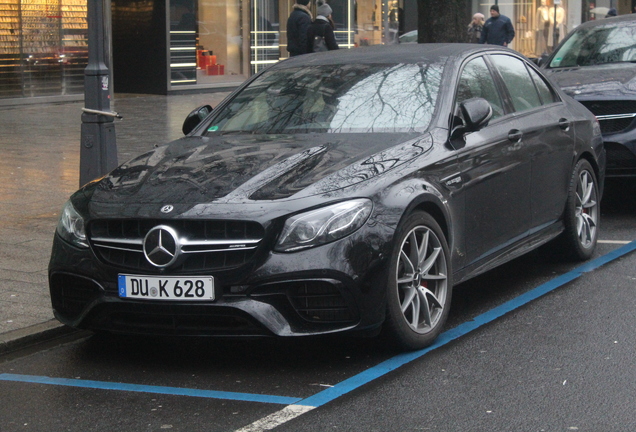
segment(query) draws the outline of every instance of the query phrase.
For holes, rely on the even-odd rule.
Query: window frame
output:
[[[452,101],[452,109],[449,120],[449,131],[452,131],[455,126],[456,118],[460,118],[462,121],[464,120],[456,115],[459,107],[458,102],[459,86],[461,81],[461,77],[467,65],[471,62],[479,58],[482,58],[486,65],[494,84],[496,90],[502,104],[503,114],[499,117],[490,121],[488,125],[502,121],[506,119],[515,112],[514,110],[510,110],[509,96],[503,91],[506,88],[501,86],[501,78],[493,72],[495,71],[488,57],[488,53],[481,52],[468,57],[461,63],[456,77]]]
[[[506,56],[517,60],[522,63],[525,67],[526,73],[529,77],[538,99],[540,103],[538,106],[520,111],[515,109],[514,102],[513,98],[508,88],[502,75],[496,67],[494,59],[489,58],[495,74],[496,74],[499,79],[507,97],[511,108],[511,112],[518,115],[522,114],[529,113],[539,110],[543,108],[545,104],[542,103],[542,99],[535,83],[530,74],[526,61],[516,56],[512,55],[508,53],[489,53],[489,56]]]
[[[528,62],[524,62],[526,65],[527,70],[528,68],[531,77],[542,101],[542,106],[546,106],[555,103],[561,103],[562,99],[557,91],[556,92],[555,86],[552,85],[547,78],[543,76],[539,69],[534,67]],[[538,91],[537,84],[535,78],[535,76],[542,80],[542,81],[548,88],[552,96],[553,101],[545,103],[542,99],[541,92]],[[535,72],[534,76],[530,71]]]

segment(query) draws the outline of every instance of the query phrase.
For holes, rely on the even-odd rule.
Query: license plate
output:
[[[184,277],[170,276],[160,277],[120,274],[118,277],[118,289],[120,298],[128,298],[154,300],[206,301],[215,300],[214,285],[214,278],[209,276],[190,276]]]

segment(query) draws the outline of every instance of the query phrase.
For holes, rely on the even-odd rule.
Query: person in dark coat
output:
[[[310,53],[314,52],[314,40],[316,36],[322,37],[324,40],[328,50],[335,50],[339,49],[335,36],[332,21],[330,18],[332,13],[331,7],[323,0],[318,0],[317,3],[316,18],[310,26],[308,30],[307,45],[307,52]]]
[[[491,18],[486,21],[484,25],[479,43],[482,44],[486,43],[487,44],[506,46],[513,40],[515,33],[513,26],[509,18],[500,14],[498,5],[493,5],[490,9]]]
[[[309,27],[312,22],[312,18],[311,13],[308,7],[309,0],[297,0],[293,7],[293,10],[288,19],[287,24],[287,49],[291,56],[295,56],[307,53],[307,35]]]

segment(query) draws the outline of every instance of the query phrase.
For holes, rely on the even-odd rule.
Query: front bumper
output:
[[[369,237],[377,239],[377,231],[372,235],[363,228],[350,236],[326,245],[290,254],[267,253],[260,264],[248,263],[240,268],[214,274],[215,280],[216,300],[212,302],[172,302],[118,298],[117,274],[128,273],[100,261],[90,249],[80,249],[67,243],[56,235],[49,267],[49,283],[53,309],[57,319],[72,327],[117,333],[138,334],[205,336],[281,336],[312,335],[354,330],[366,330],[378,327],[384,319],[385,273],[386,241],[369,241]]]
[[[606,177],[632,177],[636,176],[636,128],[629,131],[607,135],[603,135],[604,144],[606,151],[607,162],[606,165]]]

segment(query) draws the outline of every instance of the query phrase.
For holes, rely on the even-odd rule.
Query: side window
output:
[[[488,101],[491,105],[493,109],[493,114],[492,119],[496,119],[504,114],[503,105],[492,76],[483,58],[479,57],[468,62],[465,66],[461,74],[458,87],[456,102],[457,105],[466,100],[473,98],[480,97]]]
[[[537,72],[530,68],[528,68],[529,72],[533,79],[540,96],[541,100],[544,105],[549,104],[554,102],[558,102],[558,99],[547,83],[544,80]]]
[[[507,55],[492,55],[491,58],[495,66],[501,75],[511,97],[515,111],[519,112],[529,110],[541,106],[541,101],[532,80],[529,75],[525,65],[521,60]]]

